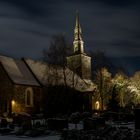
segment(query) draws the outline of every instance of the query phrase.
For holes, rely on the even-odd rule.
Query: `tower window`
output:
[[[33,107],[33,92],[32,88],[27,88],[25,91],[25,106],[28,107]]]

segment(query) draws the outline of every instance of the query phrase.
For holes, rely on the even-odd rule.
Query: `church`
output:
[[[30,59],[15,59],[4,55],[0,55],[0,89],[0,113],[6,112],[10,113],[17,112],[15,113],[24,112],[31,114],[39,113],[43,110],[42,103],[43,98],[46,91],[51,87],[60,87],[65,85],[65,79],[67,84],[67,87],[73,89],[78,92],[78,94],[72,95],[71,102],[76,98],[76,104],[73,105],[73,108],[76,108],[76,106],[80,106],[79,109],[87,108],[92,110],[92,94],[96,87],[91,79],[91,57],[86,54],[84,50],[84,42],[82,38],[82,33],[79,19],[79,15],[77,13],[76,19],[76,23],[74,31],[73,52],[72,56],[67,56],[67,66],[65,70],[66,77],[64,77],[64,71],[62,67],[58,66],[56,67],[50,64],[43,62]],[[54,95],[50,94],[47,94],[47,99],[51,97],[54,98]],[[47,109],[51,105],[46,103]],[[57,98],[61,97],[58,93]],[[86,97],[86,103],[84,102]],[[52,104],[52,98],[50,102]]]

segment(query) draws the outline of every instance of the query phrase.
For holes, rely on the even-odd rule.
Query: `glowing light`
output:
[[[12,106],[16,105],[15,104],[15,101],[13,99],[12,101]]]
[[[95,109],[98,110],[100,109],[100,105],[99,101],[96,101],[95,104]]]

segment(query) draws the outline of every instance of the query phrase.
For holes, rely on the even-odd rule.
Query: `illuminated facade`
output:
[[[40,112],[41,108],[41,94],[42,94],[40,85],[37,81],[32,74],[32,73],[28,68],[24,62],[20,60],[16,60],[10,57],[0,55],[0,99],[0,114],[4,112],[10,113],[14,112],[18,113],[21,112],[25,112],[31,114]]]

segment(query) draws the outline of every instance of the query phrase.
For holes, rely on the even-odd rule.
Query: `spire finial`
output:
[[[80,10],[76,9],[76,25],[78,28],[80,24],[79,21],[79,11]]]
[[[79,11],[80,10],[76,9],[76,17],[79,18]]]
[[[74,33],[74,43],[73,41],[74,47],[74,52],[83,53],[84,51],[83,45],[82,34],[80,23],[79,16],[79,12],[80,11],[76,10],[76,23]]]

